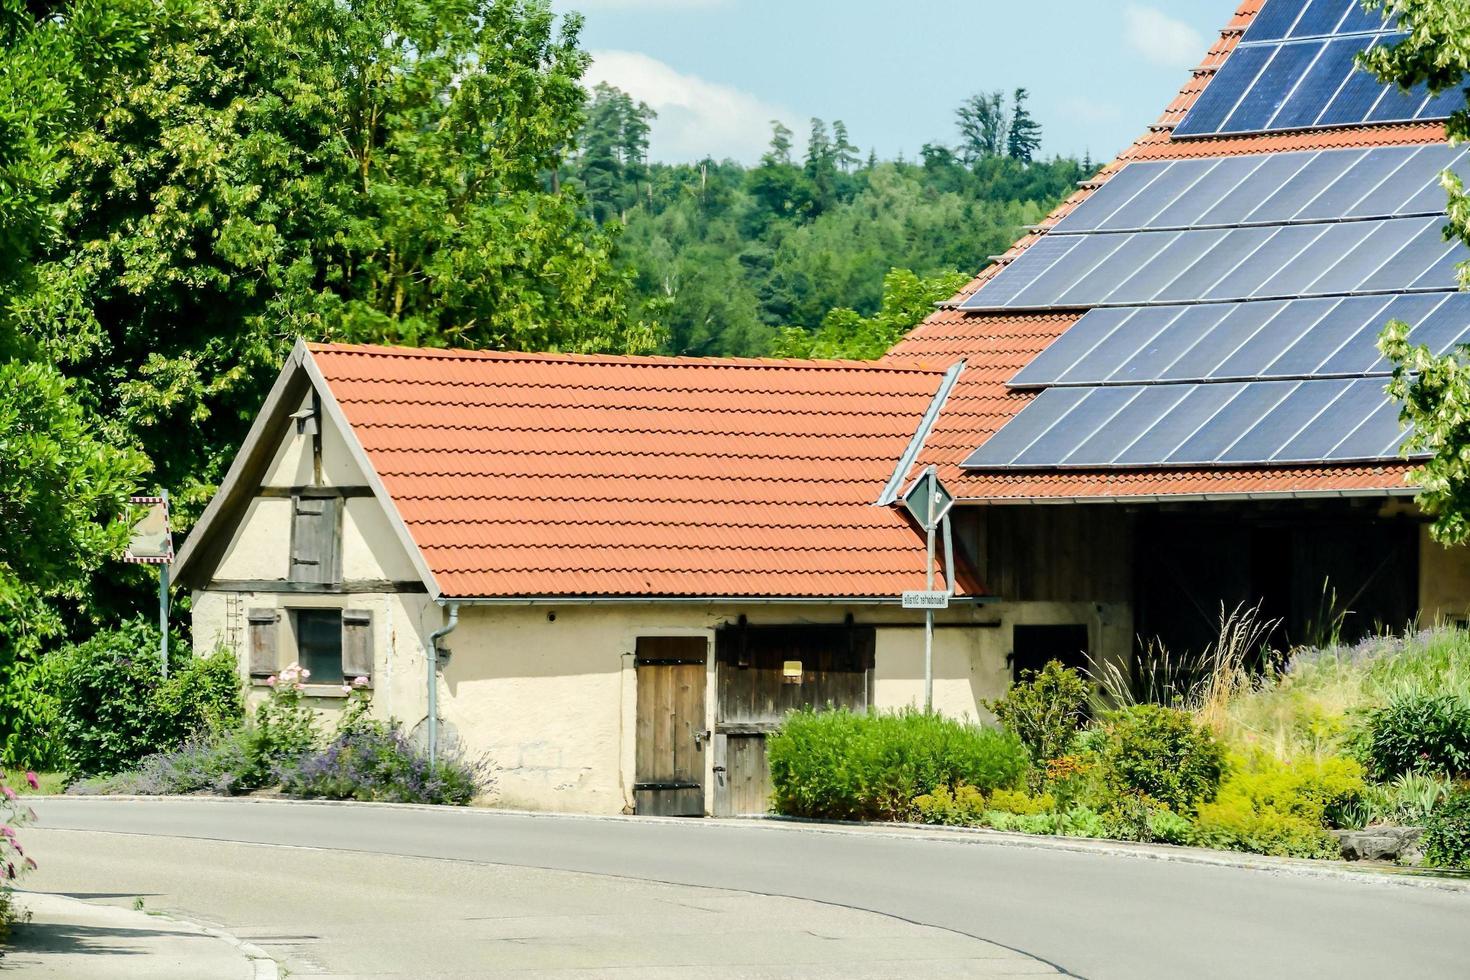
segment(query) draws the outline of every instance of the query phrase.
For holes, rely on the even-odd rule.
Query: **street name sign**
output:
[[[946,591],[914,590],[902,592],[902,608],[909,609],[945,609],[949,607],[950,594]]]

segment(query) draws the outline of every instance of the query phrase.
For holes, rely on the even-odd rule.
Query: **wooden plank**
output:
[[[339,580],[340,548],[341,499],[328,497],[308,497],[298,495],[295,499],[290,547],[290,571],[288,577],[291,581],[319,584],[333,584]]]
[[[419,594],[428,592],[423,583],[417,581],[363,580],[335,583],[317,583],[282,580],[212,580],[207,587],[207,591],[276,594]]]
[[[363,610],[345,610],[342,615],[342,648],[344,677],[350,681],[359,677],[371,679],[373,673],[374,661],[372,612]]]
[[[247,615],[249,652],[247,657],[250,677],[265,677],[275,673],[280,669],[278,644],[280,613],[274,609],[250,609]]]
[[[263,486],[256,490],[256,497],[269,499],[292,498],[300,496],[323,498],[365,498],[374,496],[372,489],[367,486],[301,486],[285,487]]]
[[[705,698],[707,641],[702,637],[640,637],[636,646],[635,809],[642,814],[699,816],[703,814],[705,769],[704,750]]]

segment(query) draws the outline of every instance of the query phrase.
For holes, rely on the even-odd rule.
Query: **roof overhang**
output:
[[[1399,498],[1414,497],[1420,490],[1414,487],[1396,488],[1246,492],[1222,492],[1216,493],[1065,496],[957,497],[957,504],[968,506],[1025,506],[1099,504],[1127,505],[1132,504],[1209,502],[1252,502],[1256,501],[1367,498]]]

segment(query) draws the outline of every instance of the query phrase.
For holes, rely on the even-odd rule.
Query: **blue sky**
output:
[[[1237,0],[843,0],[553,0],[557,10],[579,9],[586,17],[583,45],[595,55],[590,81],[609,80],[653,105],[661,113],[652,138],[655,159],[684,162],[708,155],[753,161],[764,150],[771,118],[781,118],[804,138],[810,116],[846,121],[854,142],[887,158],[901,152],[912,158],[925,141],[954,141],[953,109],[973,91],[1025,86],[1032,92],[1031,108],[1045,128],[1045,151],[1110,159],[1155,119],[1233,13]]]

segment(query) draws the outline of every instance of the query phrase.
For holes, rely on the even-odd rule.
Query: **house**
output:
[[[1397,410],[1382,394],[1389,370],[1374,342],[1390,318],[1413,324],[1411,338],[1441,351],[1470,340],[1470,295],[1458,293],[1457,267],[1470,252],[1444,235],[1443,169],[1470,175],[1465,147],[1448,147],[1442,120],[1466,102],[1463,92],[1399,91],[1354,68],[1356,52],[1397,40],[1396,25],[1352,0],[1247,0],[1159,120],[1118,158],[889,353],[889,364],[969,361],[921,453],[958,498],[956,524],[961,546],[993,595],[1010,603],[1095,601],[1103,622],[1127,622],[1124,634],[1176,651],[1203,650],[1217,635],[1220,610],[1259,603],[1281,646],[1436,620],[1463,620],[1470,608],[1470,566],[1464,550],[1437,546],[1412,499]],[[1017,670],[1108,641],[1082,619],[1039,636],[1014,636]]]
[[[876,364],[509,354],[298,344],[225,480],[180,553],[173,577],[192,592],[195,644],[233,649],[257,698],[267,677],[294,661],[312,670],[311,703],[330,714],[347,678],[368,677],[376,716],[396,719],[423,742],[493,759],[504,805],[604,813],[728,814],[764,811],[769,787],[764,738],[799,705],[893,708],[922,702],[924,619],[898,598],[926,585],[926,540],[894,498],[930,465],[955,496],[955,559],[939,581],[956,599],[935,618],[934,706],[973,718],[1018,675],[1051,659],[1100,662],[1135,675],[1150,644],[1197,652],[1214,641],[1220,609],[1259,602],[1283,645],[1470,612],[1470,560],[1428,539],[1374,339],[1391,316],[1412,321],[1417,338],[1441,350],[1470,337],[1470,295],[1457,293],[1456,265],[1470,254],[1444,237],[1443,169],[1470,174],[1466,151],[1446,145],[1443,120],[1462,96],[1398,92],[1354,70],[1354,53],[1395,36],[1353,0],[1248,0],[1157,124]]]
[[[281,667],[297,661],[311,671],[308,699],[328,714],[343,702],[343,680],[370,678],[375,714],[400,721],[415,737],[493,760],[505,805],[597,812],[720,813],[763,811],[768,791],[763,738],[788,711],[802,704],[893,707],[919,702],[923,683],[924,614],[900,608],[900,593],[926,587],[926,540],[899,507],[878,501],[903,489],[922,435],[960,372],[952,366],[508,354],[297,344],[218,493],[179,554],[174,578],[191,590],[195,645],[235,650],[256,698]],[[940,710],[969,715],[1008,684],[999,618],[972,574],[955,575],[956,597],[935,630],[935,704]]]

